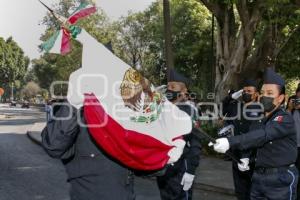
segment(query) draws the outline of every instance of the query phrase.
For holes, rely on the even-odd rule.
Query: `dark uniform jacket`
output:
[[[234,134],[235,136],[239,135],[246,134],[251,130],[254,130],[258,128],[257,125],[259,118],[261,121],[262,117],[262,113],[258,113],[261,108],[261,106],[259,106],[255,103],[251,103],[246,106],[243,104],[238,104],[236,105],[241,107],[240,111],[241,113],[239,118],[231,122],[234,127]],[[235,149],[233,152],[236,157],[240,159],[243,158],[250,158],[253,162],[254,158],[255,154],[254,156],[255,151],[253,149],[249,150],[243,150]]]
[[[194,128],[190,134],[184,136],[184,140],[186,141],[186,145],[184,149],[183,153],[180,159],[172,165],[167,166],[165,174],[157,177],[158,187],[160,191],[161,199],[166,200],[192,199],[192,188],[188,191],[183,191],[183,187],[181,183],[184,173],[195,174],[197,168],[199,164],[201,149],[200,141],[196,135],[196,133],[197,134]],[[187,103],[182,103],[179,105],[177,105],[180,109],[188,114],[193,118],[197,118],[195,115],[197,111],[194,107]]]
[[[267,118],[264,118],[256,129],[247,133],[242,135],[229,138],[230,147],[234,149],[235,148],[242,150],[257,148],[256,161],[256,167],[260,167],[271,168],[287,166],[295,163],[297,156],[297,143],[295,126],[294,121],[291,115],[283,110],[278,108],[272,115]]]
[[[186,162],[186,167],[185,171],[190,174],[194,175],[197,167],[198,167],[200,160],[201,148],[201,144],[199,140],[196,136],[197,132],[193,129],[191,133],[187,135],[184,136],[184,140],[186,141],[186,145],[184,149],[183,155],[181,157],[180,161],[185,160]],[[197,110],[194,109],[191,105],[187,104],[181,104],[177,106],[180,107],[178,108],[190,115],[193,119],[197,118]]]
[[[129,178],[127,169],[123,167],[106,154],[96,145],[88,132],[83,116],[83,110],[79,111],[74,108],[73,109],[69,106],[62,106],[55,115],[56,118],[60,117],[60,119],[50,121],[42,133],[42,144],[47,153],[52,157],[61,159],[66,169],[68,176],[68,180],[71,184],[71,199],[86,200],[128,200],[134,199],[132,187],[133,185],[132,180]],[[80,121],[85,126],[80,126]]]

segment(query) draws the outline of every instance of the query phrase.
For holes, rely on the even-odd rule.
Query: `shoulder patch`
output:
[[[282,123],[283,121],[283,116],[278,116],[274,118],[273,121],[275,121],[279,123]]]

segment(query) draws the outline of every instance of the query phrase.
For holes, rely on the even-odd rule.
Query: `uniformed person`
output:
[[[70,105],[68,102],[64,102],[61,106],[56,105],[56,107],[60,109],[53,108],[56,110],[55,116],[47,125],[42,134],[42,145],[48,154],[52,157],[61,159],[65,166],[68,177],[68,181],[71,185],[70,196],[71,200],[134,200],[133,185],[133,179],[129,171],[105,153],[102,149],[97,146],[91,137],[85,124],[83,116],[83,109],[78,110]]]
[[[297,135],[298,153],[298,157],[296,162],[296,166],[299,172],[300,168],[300,87],[298,86],[296,93],[293,97],[294,97],[291,102],[292,102],[292,108],[290,108],[290,112],[291,112],[295,122],[296,126]],[[298,184],[297,191],[297,199],[300,200],[300,184]],[[298,181],[299,183],[299,180]]]
[[[251,79],[244,80],[244,84],[242,96],[242,101],[235,105],[240,107],[239,112],[237,112],[237,118],[231,122],[234,127],[234,135],[239,135],[246,134],[250,129],[251,124],[256,123],[261,117],[261,106],[257,102],[258,95],[257,82]],[[233,161],[232,164],[232,168],[235,191],[238,200],[250,200],[250,196],[251,180],[254,168],[254,152],[256,151],[250,150],[242,151],[240,150],[236,149],[232,151],[236,158],[243,160],[243,162],[250,165],[244,166],[246,165],[241,165]]]
[[[172,165],[169,165],[164,175],[157,177],[157,181],[160,192],[161,200],[192,200],[192,185],[194,181],[196,169],[199,164],[201,149],[200,141],[196,137],[192,131],[190,134],[184,136],[184,140],[186,141],[186,145],[183,153],[181,157],[177,162]],[[187,87],[188,79],[178,73],[172,69],[170,79],[168,83],[168,88],[166,93],[166,97],[173,103],[177,105],[180,109],[184,111],[188,114],[193,118],[197,118],[197,109],[190,104],[185,102],[188,100],[187,95]]]
[[[295,166],[295,162],[297,157],[297,140],[294,120],[290,114],[283,110],[281,106],[284,102],[285,96],[285,81],[269,67],[265,72],[264,82],[261,91],[260,101],[264,108],[265,116],[258,129],[254,130],[242,135],[229,138],[225,138],[217,139],[216,144],[213,145],[216,152],[224,153],[230,149],[248,150],[249,149],[257,148],[255,169],[252,177],[251,198],[253,200],[269,199],[270,200],[287,200],[296,199],[296,190],[298,179],[298,172]]]

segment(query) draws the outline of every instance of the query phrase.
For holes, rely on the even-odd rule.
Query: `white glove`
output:
[[[172,145],[175,146],[168,152],[168,156],[170,157],[168,161],[168,164],[172,164],[178,161],[180,158],[183,152],[186,142],[182,139],[178,139],[174,141],[173,141]]]
[[[193,183],[194,179],[195,176],[191,174],[187,173],[186,172],[183,176],[181,183],[182,186],[183,184],[183,189],[184,191],[188,191],[191,187]]]
[[[240,97],[242,96],[243,90],[243,89],[240,90],[232,94],[231,97],[236,100]]]
[[[249,163],[249,158],[244,158],[239,160],[243,163],[238,163],[238,167],[241,172],[244,172],[250,170]]]
[[[229,142],[227,138],[219,138],[221,139],[217,139],[215,144],[213,144],[214,150],[219,153],[226,153],[229,149],[230,147]],[[208,144],[211,145],[211,144],[212,143]]]

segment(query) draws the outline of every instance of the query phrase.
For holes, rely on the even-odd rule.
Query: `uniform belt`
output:
[[[275,168],[271,168],[259,167],[255,167],[255,172],[261,174],[265,174],[278,173],[276,172],[287,170],[287,169],[295,167],[295,164],[291,164],[291,165],[284,166]]]

